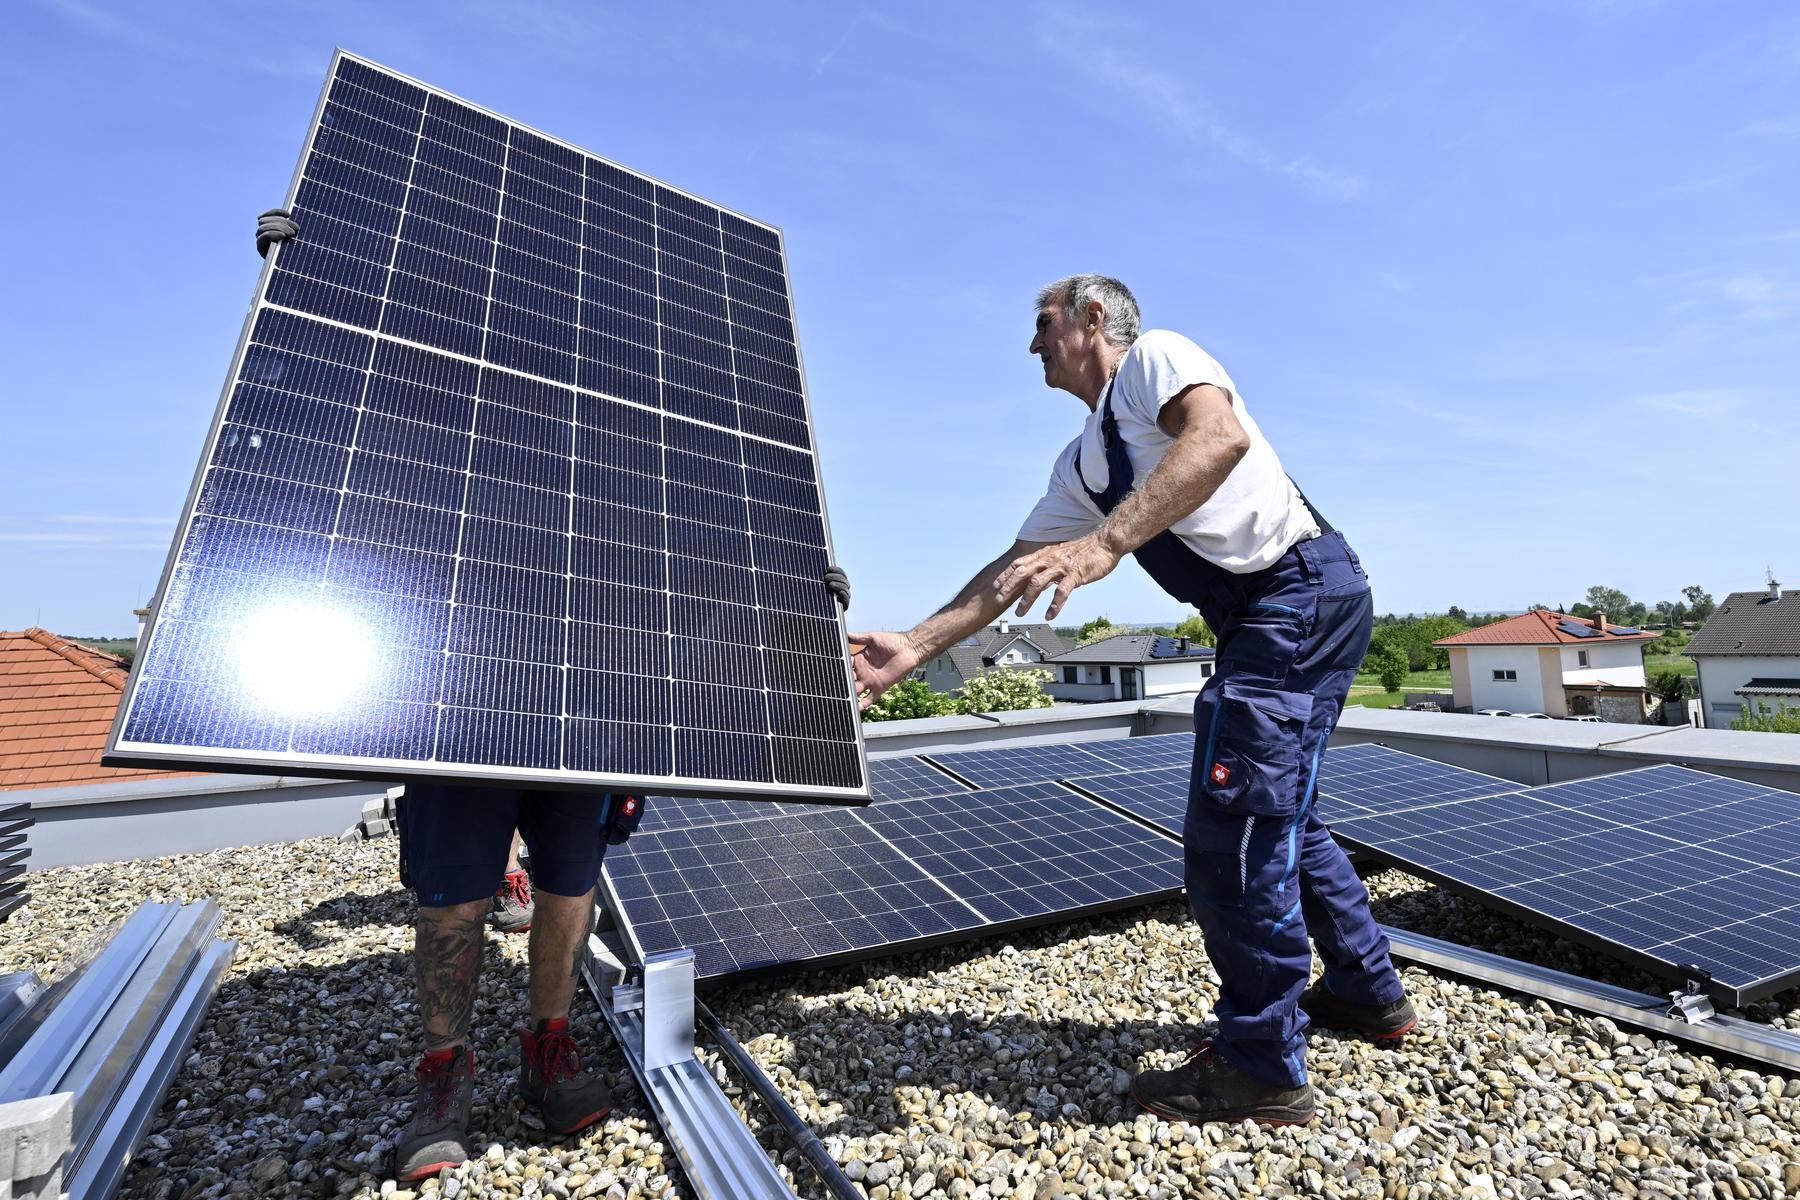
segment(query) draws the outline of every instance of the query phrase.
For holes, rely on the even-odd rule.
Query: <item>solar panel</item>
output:
[[[831,550],[779,232],[342,52],[336,56],[290,199],[302,234],[272,250],[169,561],[145,647],[123,703],[107,760],[355,775],[465,777],[559,786],[856,799],[866,795],[860,732],[839,614],[820,577]]]
[[[1558,622],[1558,628],[1563,632],[1578,637],[1586,638],[1603,636],[1600,631],[1587,622],[1569,619],[1565,619]]]
[[[639,833],[606,858],[607,885],[640,954],[683,946],[695,950],[698,972],[703,978],[796,963],[820,965],[877,952],[895,952],[962,935],[1046,920],[1174,895],[1182,885],[1180,854],[1176,843],[1055,784],[1037,784],[994,791],[887,800],[865,809],[804,809],[769,818]]]
[[[887,801],[966,792],[965,786],[920,758],[908,757],[872,760],[868,763],[871,793],[877,803]]]
[[[1113,806],[1141,818],[1176,838],[1183,837],[1192,768],[1184,766],[1144,769],[1123,773],[1086,777],[1070,781],[1072,786]]]
[[[1169,839],[1052,783],[1037,783],[953,796],[928,798],[862,810],[857,814],[903,855],[993,922],[1072,914],[1095,907],[1151,899],[1179,891],[1183,884],[1180,850]]]
[[[978,927],[981,917],[900,856],[863,822],[857,809],[814,809],[760,820],[666,831],[645,838],[641,833],[607,856],[606,874],[640,955],[684,946],[695,951],[697,975],[708,977],[802,961],[830,961]]]
[[[1316,799],[1322,819],[1334,823],[1351,817],[1397,812],[1464,799],[1524,790],[1521,784],[1442,763],[1372,743],[1327,748],[1321,759]]]
[[[659,795],[646,798],[644,814],[639,826],[638,835],[657,831],[728,823],[767,817],[773,814],[807,811],[808,805],[761,801],[746,801],[712,797],[680,797]],[[873,803],[925,796],[967,792],[967,788],[942,772],[934,769],[913,757],[870,761],[869,774]]]
[[[1800,982],[1800,804],[1791,793],[1666,765],[1495,796],[1333,823],[1338,837],[1436,879],[1455,884],[1520,915],[1654,969],[1679,977],[1682,964],[1696,964],[1710,975],[1715,994],[1736,1005]]]
[[[1191,767],[1195,752],[1195,736],[1190,732],[1081,743],[1080,749],[1108,763],[1108,772],[1120,769],[1145,770],[1166,767]],[[1079,777],[1071,773],[1063,778]]]
[[[924,759],[945,769],[978,788],[993,788],[1073,777],[1116,770],[1116,765],[1084,748],[1066,744],[1051,744],[929,754]]]

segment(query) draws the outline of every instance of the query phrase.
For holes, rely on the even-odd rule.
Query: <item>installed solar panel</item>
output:
[[[1177,838],[1183,837],[1192,768],[1184,766],[1158,768],[1082,778],[1071,781],[1071,785],[1107,803],[1141,818]]]
[[[979,788],[994,788],[1116,771],[1117,765],[1076,745],[1052,744],[929,754],[925,758]]]
[[[1675,976],[1683,964],[1696,964],[1710,974],[1716,996],[1737,1005],[1800,981],[1800,801],[1790,793],[1673,766],[1658,767],[1384,815],[1335,821],[1332,830],[1340,838],[1437,879],[1456,884],[1545,925]]]
[[[647,798],[638,834],[764,818],[773,814],[806,811],[807,805],[701,797],[652,796]],[[925,796],[967,792],[965,786],[914,757],[870,761],[868,767],[873,803]]]
[[[1049,782],[873,807],[857,814],[912,862],[994,922],[1074,913],[1091,907],[1154,898],[1182,888],[1181,854],[1169,839]]]
[[[272,251],[170,560],[146,644],[121,709],[108,759],[375,775],[462,776],[549,785],[859,798],[867,792],[840,615],[820,579],[830,548],[779,232],[341,52],[334,63],[290,202],[302,234]]]
[[[1328,748],[1321,759],[1317,792],[1320,817],[1333,824],[1351,817],[1397,812],[1464,799],[1524,790],[1523,785],[1420,757],[1380,745],[1369,743]]]
[[[882,801],[866,809],[809,809],[764,819],[638,834],[608,855],[605,874],[626,928],[642,953],[683,946],[694,949],[702,977],[791,963],[825,963],[879,951],[898,951],[961,934],[1068,916],[1174,894],[1181,886],[1180,850],[1168,839],[1052,783],[992,791]]]
[[[1110,764],[1110,769],[1147,770],[1168,767],[1191,767],[1195,750],[1195,737],[1191,732],[1081,743],[1080,749]],[[1078,777],[1071,774],[1062,777],[1073,778]]]

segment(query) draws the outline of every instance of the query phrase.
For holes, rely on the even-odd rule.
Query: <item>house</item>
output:
[[[970,679],[996,667],[1026,667],[1038,665],[1050,656],[1070,650],[1074,645],[1060,636],[1046,623],[1015,624],[1003,619],[996,624],[962,641],[915,670],[914,677],[922,679],[935,691],[948,693],[960,688]]]
[[[1214,671],[1214,649],[1182,638],[1145,634],[1119,634],[1046,658],[1041,664],[1054,672],[1046,691],[1059,701],[1087,701],[1128,700],[1199,690]]]
[[[1683,651],[1697,662],[1704,725],[1727,729],[1747,705],[1750,709],[1800,707],[1800,589],[1783,591],[1773,581],[1765,592],[1733,592],[1718,606]]]
[[[1606,721],[1642,724],[1655,708],[1648,690],[1643,658],[1644,645],[1657,635],[1638,628],[1609,625],[1603,612],[1585,618],[1544,610],[1536,610],[1433,642],[1449,652],[1455,706],[1459,709],[1504,709],[1516,712],[1540,712],[1552,717],[1597,716]]]
[[[173,777],[196,773],[102,767],[99,760],[122,694],[128,670],[122,659],[34,627],[20,632],[0,632],[0,791]]]

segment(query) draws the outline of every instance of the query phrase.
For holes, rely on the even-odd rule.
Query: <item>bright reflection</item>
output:
[[[324,716],[344,710],[368,688],[375,674],[380,648],[367,624],[325,601],[289,600],[256,611],[237,631],[235,648],[240,682],[250,699],[263,708],[290,717]]]

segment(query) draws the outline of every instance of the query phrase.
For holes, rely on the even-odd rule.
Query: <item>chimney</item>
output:
[[[1769,602],[1780,602],[1782,598],[1781,588],[1779,583],[1771,573],[1768,577],[1768,589],[1767,598]]]
[[[1003,635],[1008,634],[1010,627],[1009,621],[1006,617],[1002,616],[999,621],[998,626],[998,632]]]
[[[1178,640],[1178,650],[1179,654],[1184,656],[1189,653],[1190,639],[1186,636],[1181,636]]]
[[[1595,611],[1592,616],[1591,621],[1594,628],[1604,634],[1607,629],[1607,623],[1605,611]]]
[[[136,639],[141,643],[144,637],[147,620],[151,611],[148,607],[134,609],[133,614],[137,621]]]

